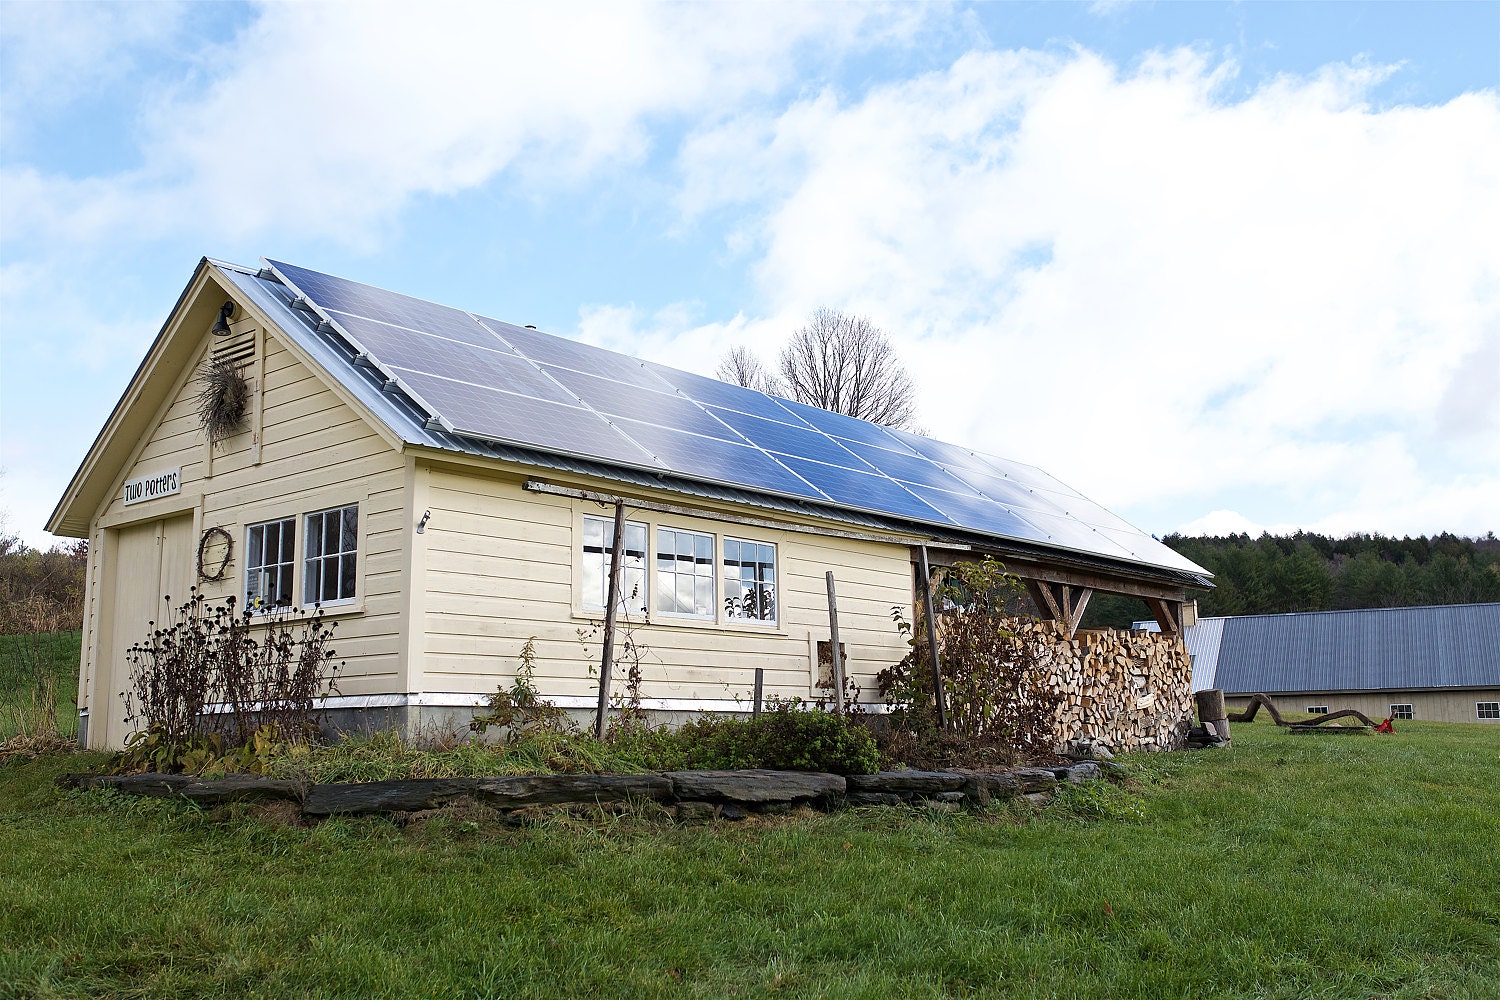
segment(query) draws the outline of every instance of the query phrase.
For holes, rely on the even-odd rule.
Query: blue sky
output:
[[[603,6],[1,4],[0,25],[0,498],[8,530],[45,544],[42,524],[202,254],[248,263],[273,256],[705,372],[732,343],[770,354],[814,307],[865,312],[889,333],[918,381],[920,418],[933,435],[1039,465],[1148,530],[1290,530],[1485,533],[1500,524],[1500,3],[1203,3]]]

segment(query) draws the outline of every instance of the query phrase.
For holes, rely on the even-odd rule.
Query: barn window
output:
[[[676,529],[658,528],[656,538],[657,612],[671,615],[713,620],[716,611],[714,595],[714,535]]]
[[[1500,720],[1500,701],[1494,702],[1477,702],[1477,718],[1481,720]]]
[[[1328,706],[1324,705],[1322,706],[1307,706],[1305,711],[1309,714],[1328,714],[1329,710]]]
[[[306,515],[303,604],[330,604],[354,600],[356,591],[356,569],[358,542],[358,505],[349,505]]]
[[[613,520],[585,514],[583,521],[583,608],[591,610],[604,610],[608,596],[609,558],[613,544]],[[621,609],[628,613],[644,615],[648,607],[646,569],[647,527],[644,523],[626,521],[624,537],[624,557],[621,566]]]
[[[289,518],[249,525],[247,529],[245,606],[252,610],[267,610],[292,604],[295,557],[295,518]]]
[[[1414,706],[1411,704],[1390,704],[1390,717],[1394,720],[1410,720],[1414,719]]]
[[[727,618],[741,620],[756,620],[775,624],[777,620],[776,593],[776,547],[770,544],[726,537],[723,542],[724,590],[724,602]]]

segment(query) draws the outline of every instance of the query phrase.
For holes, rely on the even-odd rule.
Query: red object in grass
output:
[[[1375,727],[1374,732],[1391,734],[1394,733],[1394,729],[1391,718],[1387,716],[1382,723]]]

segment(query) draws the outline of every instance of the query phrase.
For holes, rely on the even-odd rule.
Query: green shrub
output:
[[[879,753],[874,739],[866,728],[842,715],[805,708],[799,700],[773,702],[767,711],[753,719],[709,717],[686,723],[675,735],[684,749],[689,769],[729,769],[758,768],[827,772],[841,774],[867,774],[879,771]]]

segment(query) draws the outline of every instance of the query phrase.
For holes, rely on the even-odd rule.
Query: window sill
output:
[[[281,611],[260,613],[253,615],[251,620],[252,624],[261,624],[273,618],[290,624],[299,624],[311,619],[317,609],[309,607],[291,607]],[[366,609],[362,599],[321,608],[324,620],[350,617],[363,614]]]
[[[790,632],[775,623],[759,623],[751,621],[720,621],[662,615],[651,617],[648,621],[633,618],[627,623],[625,619],[617,619],[617,626],[650,627],[663,627],[707,634],[745,634],[790,637]],[[603,627],[604,611],[593,612],[574,609],[572,613],[572,621]]]

